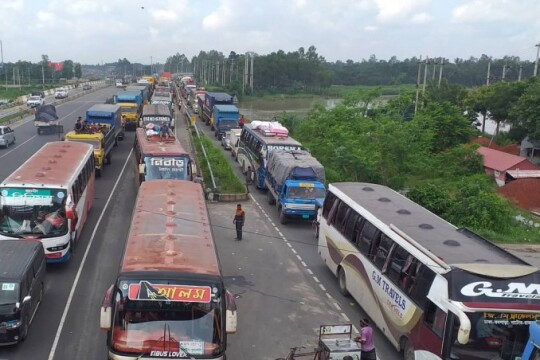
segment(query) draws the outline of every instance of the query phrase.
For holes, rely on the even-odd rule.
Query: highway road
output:
[[[251,297],[258,299],[251,291],[265,294],[258,297],[268,301],[267,297],[282,295],[276,289],[281,288],[293,297],[288,297],[272,310],[251,301],[238,300],[241,305],[239,313],[240,343],[236,343],[231,337],[231,353],[234,359],[248,359],[243,351],[237,352],[238,345],[244,350],[252,344],[257,347],[269,342],[276,347],[268,347],[270,357],[259,356],[260,359],[273,359],[278,356],[285,356],[289,347],[312,344],[317,338],[317,331],[322,324],[351,323],[358,326],[359,320],[366,315],[353,299],[340,294],[336,278],[324,264],[317,252],[317,241],[312,231],[310,222],[291,222],[285,225],[280,224],[276,206],[268,205],[266,193],[251,187],[250,201],[245,203],[243,207],[248,207],[245,238],[240,245],[230,245],[240,248],[241,254],[228,250],[223,251],[239,260],[236,272],[243,277],[236,281],[244,286]],[[378,358],[385,360],[402,359],[400,355],[381,332],[377,330],[375,336]],[[282,328],[269,324],[259,333],[249,333],[246,340],[243,329],[256,319],[257,313],[262,311],[269,313],[261,319],[281,324]],[[222,149],[223,153],[229,158],[238,176],[243,178],[239,164],[232,159],[230,152]],[[200,121],[196,126],[211,138],[215,140],[213,132]],[[299,298],[290,290],[302,289],[303,297]],[[222,226],[230,226],[226,224],[213,223],[215,233]],[[182,111],[188,111],[187,117],[193,116],[188,107],[184,105]],[[233,206],[229,205],[230,216],[232,220]],[[214,208],[225,205],[210,205]],[[215,145],[220,146],[218,141],[214,140]],[[309,304],[302,303],[309,298]],[[230,239],[235,238],[231,231]],[[240,286],[232,282],[235,288]],[[250,223],[256,219],[255,225]]]
[[[238,333],[228,337],[228,358],[236,360],[272,360],[286,355],[291,346],[306,346],[306,352],[316,346],[319,326],[323,324],[350,323],[358,324],[358,320],[365,315],[355,302],[339,293],[336,279],[319,258],[316,243],[309,223],[279,224],[276,207],[268,205],[264,193],[251,188],[250,199],[242,204],[247,215],[243,241],[236,241],[232,219],[235,208],[235,203],[208,203],[208,209],[227,287],[235,294],[238,307]],[[27,360],[106,359],[105,333],[99,330],[99,310],[105,290],[114,282],[122,255],[137,191],[134,170],[129,158],[134,133],[127,132],[124,142],[114,149],[113,162],[96,182],[96,198],[73,258],[66,264],[48,265],[45,297],[30,328],[28,339],[22,344],[0,348],[0,360]],[[30,117],[12,125],[17,135],[17,145],[0,151],[0,180],[7,176],[46,142],[57,140],[57,135],[37,135]],[[94,104],[103,102],[119,90],[107,87],[57,106],[61,122],[68,132],[78,116],[84,116],[85,110]],[[400,359],[400,355],[380,332],[376,330],[376,342],[379,358],[385,360]],[[176,131],[181,141],[189,142],[187,123],[183,113],[178,120]],[[199,128],[214,138],[207,127],[199,123]],[[238,164],[232,163],[238,175],[242,176]]]

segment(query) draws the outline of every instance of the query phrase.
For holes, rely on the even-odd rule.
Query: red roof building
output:
[[[511,181],[497,190],[499,194],[512,201],[520,208],[533,212],[540,212],[540,179],[536,178],[522,178]]]
[[[510,170],[540,170],[540,167],[532,163],[524,157],[509,154],[505,152],[492,149],[485,147],[481,147],[476,150],[483,156],[484,168],[487,174],[493,176],[499,186],[503,186],[506,182],[507,174],[506,172]]]

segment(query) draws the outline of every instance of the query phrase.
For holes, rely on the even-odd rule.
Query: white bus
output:
[[[89,144],[76,142],[48,142],[0,184],[0,240],[17,239],[40,239],[44,247],[47,263],[68,261],[93,203],[95,174],[93,146]]]
[[[318,251],[324,261],[338,279],[340,291],[353,297],[398,350],[403,351],[405,359],[455,359],[466,360],[489,359],[517,359],[521,356],[528,338],[528,325],[540,317],[540,275],[538,269],[467,229],[459,229],[402,195],[382,185],[362,183],[331,183],[320,215]]]

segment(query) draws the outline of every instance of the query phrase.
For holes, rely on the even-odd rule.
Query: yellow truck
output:
[[[120,106],[107,104],[96,104],[87,110],[85,123],[82,129],[71,131],[65,135],[65,141],[76,141],[88,143],[94,145],[94,152],[96,172],[96,176],[101,176],[104,163],[111,164],[112,148],[118,145],[118,140],[122,140],[124,135],[121,123],[121,113]]]

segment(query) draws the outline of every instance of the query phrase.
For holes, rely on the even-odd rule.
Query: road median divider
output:
[[[198,130],[194,124],[190,128],[192,132],[191,138],[193,142],[193,146],[204,181],[205,192],[209,201],[240,201],[249,199],[245,183],[238,178],[233,169],[229,161],[222,152],[213,142],[210,138]]]

